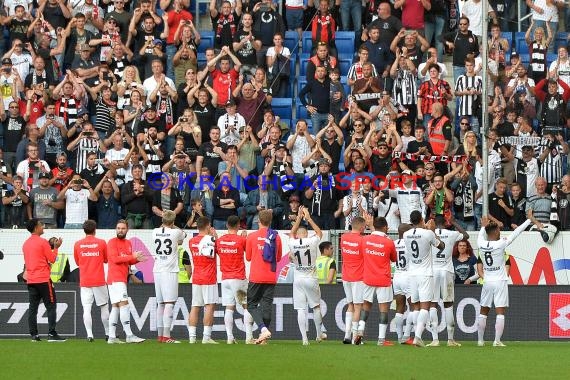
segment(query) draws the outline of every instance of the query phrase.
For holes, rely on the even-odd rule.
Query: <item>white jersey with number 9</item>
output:
[[[422,228],[413,228],[413,229],[406,231],[403,236],[406,247],[408,262],[408,271],[409,275],[433,276],[432,261],[432,246],[437,248],[439,241],[434,232],[430,230]]]

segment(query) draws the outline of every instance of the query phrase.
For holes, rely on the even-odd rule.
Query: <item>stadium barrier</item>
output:
[[[551,244],[544,244],[538,232],[523,232],[507,250],[511,257],[510,283],[517,285],[570,285],[570,232],[560,232]],[[0,257],[4,257],[0,262],[0,282],[17,282],[17,274],[21,273],[24,263],[21,248],[24,241],[30,236],[26,230],[18,230],[0,229]],[[136,265],[138,270],[142,271],[146,283],[153,283],[153,276],[152,269],[154,261],[153,255],[154,249],[151,230],[130,230],[128,236],[132,242],[135,250],[139,250],[148,256],[147,260]],[[73,259],[73,246],[76,241],[83,238],[84,234],[82,230],[46,230],[43,237],[59,236],[63,238],[63,244],[59,251],[68,255],[70,262],[70,269],[74,270],[77,266]],[[289,266],[288,251],[289,231],[279,231],[283,246],[283,257],[278,266],[276,275],[279,283],[291,283],[293,279],[293,272]],[[339,243],[341,235],[346,231],[331,230],[323,232],[323,241],[330,240],[335,248],[337,264],[340,273],[342,263],[339,256]],[[108,240],[115,237],[115,230],[97,230],[97,237]],[[470,241],[476,253],[477,241],[477,232],[470,232]],[[183,245],[188,251],[188,240],[197,231],[187,230],[188,236]],[[221,236],[226,231],[217,231]],[[246,261],[246,272],[250,267]],[[218,270],[219,279],[221,282],[221,275]],[[398,238],[395,234],[391,238]]]
[[[507,313],[503,341],[541,341],[559,338],[570,338],[570,286],[510,286],[510,307]],[[29,336],[27,323],[28,295],[24,284],[0,284],[0,338],[25,338]],[[86,334],[83,325],[79,287],[75,284],[56,284],[57,301],[58,334],[68,337],[85,338]],[[134,333],[145,338],[156,338],[156,301],[154,295],[154,286],[147,284],[129,285],[131,309],[131,327]],[[477,316],[479,312],[480,287],[461,285],[456,287],[456,323],[455,338],[461,341],[477,341]],[[275,339],[300,339],[295,311],[293,307],[292,286],[278,284],[275,295],[271,328]],[[342,340],[344,329],[344,313],[346,304],[342,284],[321,286],[323,300],[321,305],[324,323],[330,340]],[[179,297],[174,309],[173,337],[184,340],[188,338],[186,326],[191,300],[191,285],[180,285]],[[218,304],[214,316],[213,339],[225,340],[224,312],[222,306]],[[373,306],[364,336],[375,342],[378,332],[378,310]],[[242,319],[242,309],[238,306],[238,312],[234,314],[236,338],[243,340],[245,335]],[[93,326],[96,339],[105,336],[96,307],[93,313]],[[41,334],[47,334],[47,319],[44,306],[40,305],[38,321]],[[489,341],[493,340],[495,315],[491,312],[485,339]],[[391,322],[388,339],[396,340],[393,309],[390,314]],[[446,337],[445,323],[439,314],[440,339],[444,341]],[[309,337],[315,338],[314,324],[309,320]],[[423,338],[430,340],[430,333],[426,331]],[[203,330],[199,326],[198,331],[199,338]]]

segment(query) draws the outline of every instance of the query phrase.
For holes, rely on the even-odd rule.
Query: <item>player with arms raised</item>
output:
[[[433,231],[434,226],[432,221],[428,222],[429,229],[427,229],[420,211],[415,210],[411,212],[410,217],[412,228],[403,234],[406,246],[407,257],[409,264],[409,280],[410,285],[411,301],[416,310],[419,304],[420,310],[418,314],[413,344],[420,347],[425,346],[421,337],[428,321],[430,304],[433,298],[434,291],[432,261],[432,246],[441,249],[445,248],[445,244],[439,240]]]
[[[499,226],[495,222],[490,222],[487,216],[482,217],[482,227],[478,235],[479,259],[478,257],[477,270],[480,278],[484,279],[481,294],[480,306],[481,304],[480,314],[478,318],[478,346],[484,346],[484,335],[488,314],[492,305],[494,304],[496,313],[495,336],[493,346],[498,347],[506,346],[500,341],[504,330],[505,318],[505,310],[509,306],[508,287],[508,277],[506,267],[510,263],[506,259],[505,250],[532,222],[528,219],[514,230],[508,237],[501,238]]]
[[[204,306],[204,314],[203,319],[204,329],[202,341],[203,344],[218,344],[211,337],[215,305],[218,301],[217,276],[216,253],[215,247],[216,231],[211,227],[210,220],[206,217],[199,217],[197,220],[197,226],[199,234],[190,239],[189,246],[194,265],[194,271],[192,279],[192,304],[189,318],[190,332],[189,343],[192,344],[196,343],[196,328],[199,316],[200,308]]]
[[[247,310],[247,283],[244,259],[247,232],[243,231],[241,235],[238,235],[239,224],[240,220],[237,216],[229,216],[226,225],[229,232],[216,240],[216,251],[220,259],[220,269],[222,273],[222,304],[225,308],[224,320],[227,336],[227,344],[233,344],[237,343],[233,335],[234,315],[236,303],[242,305],[244,312],[243,320],[246,331],[246,343],[253,344],[253,340],[252,325],[253,321],[251,316]]]
[[[406,323],[406,327],[404,330],[404,319],[403,319],[406,308],[406,301],[409,297],[408,258],[407,258],[405,242],[402,235],[412,227],[407,224],[401,224],[398,229],[399,239],[394,242],[397,254],[397,258],[395,262],[395,269],[393,279],[393,290],[396,303],[395,326],[399,343],[404,343],[411,344],[411,341],[408,342],[410,335],[412,317],[413,313],[412,309],[410,307]]]
[[[174,305],[178,298],[178,274],[179,270],[178,257],[178,251],[179,241],[183,241],[186,235],[182,230],[173,225],[177,215],[171,210],[165,210],[162,217],[162,225],[153,230],[152,239],[155,245],[155,258],[153,270],[157,305],[156,323],[159,343],[180,343],[179,341],[172,339],[170,333],[172,324]]]
[[[130,241],[126,239],[128,231],[128,223],[124,220],[118,220],[116,227],[116,237],[111,239],[107,244],[108,266],[107,282],[108,286],[110,299],[112,307],[109,319],[109,335],[108,344],[125,343],[116,338],[116,327],[118,323],[119,317],[123,328],[127,336],[126,343],[140,343],[146,340],[133,335],[130,325],[130,311],[127,290],[127,281],[129,274],[130,266],[139,262],[145,260],[143,253],[138,251],[133,252],[132,245]]]
[[[322,232],[318,225],[314,222],[309,213],[308,209],[301,207],[299,211],[295,222],[290,233],[291,238],[289,242],[289,259],[295,266],[295,273],[293,285],[293,297],[294,307],[297,312],[298,325],[302,336],[303,345],[309,345],[306,328],[307,318],[307,307],[313,308],[313,317],[316,329],[317,336],[316,341],[321,342],[322,315],[320,308],[320,301],[321,295],[315,266],[317,258],[319,254],[319,246],[322,236]],[[300,226],[303,219],[308,223],[315,232],[315,235],[309,237],[307,229]]]
[[[83,229],[86,237],[76,242],[74,246],[74,259],[80,270],[80,277],[81,301],[83,309],[83,320],[87,335],[87,342],[94,342],[92,323],[91,309],[94,301],[100,308],[100,313],[105,332],[105,336],[109,334],[109,311],[108,307],[109,297],[105,279],[104,264],[108,262],[107,255],[107,245],[105,241],[95,237],[97,223],[92,220],[86,220],[83,224]]]
[[[378,346],[392,346],[393,344],[385,339],[388,325],[388,315],[390,304],[393,299],[393,294],[391,272],[391,262],[395,262],[397,258],[397,254],[394,243],[387,235],[388,227],[388,223],[384,217],[373,218],[370,214],[365,214],[366,224],[374,231],[369,235],[362,237],[361,251],[363,258],[364,269],[363,273],[364,293],[363,297],[364,301],[363,307],[358,328],[358,332],[359,336],[363,336],[365,328],[365,324],[373,302],[375,294],[379,308],[379,327]]]
[[[450,230],[445,228],[446,221],[443,215],[436,215],[434,219],[436,227],[435,234],[445,245],[443,250],[432,248],[432,252],[434,283],[434,296],[431,304],[430,311],[431,330],[433,341],[427,346],[439,346],[438,331],[438,326],[437,303],[441,300],[444,302],[446,326],[447,324],[448,340],[447,345],[451,347],[458,347],[462,345],[454,340],[454,336],[455,322],[453,313],[454,293],[454,283],[455,273],[452,258],[453,248],[456,242],[469,239],[469,235],[459,224],[454,221],[452,223],[456,230]]]
[[[363,283],[363,259],[361,250],[362,240],[362,234],[366,226],[365,221],[362,217],[355,217],[352,222],[352,230],[342,235],[340,244],[342,259],[342,274],[343,286],[348,304],[348,308],[345,317],[345,336],[343,342],[345,344],[360,344],[362,337],[357,334],[361,308],[362,309],[364,284]]]

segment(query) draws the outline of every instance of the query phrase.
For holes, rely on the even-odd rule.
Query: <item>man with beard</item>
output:
[[[362,63],[362,71],[363,77],[354,81],[353,92],[359,107],[365,112],[369,112],[371,107],[377,104],[377,97],[383,89],[382,78],[373,75],[374,65],[370,62]]]
[[[255,76],[255,71],[257,64],[257,54],[256,52],[260,50],[262,46],[262,42],[254,37],[252,28],[253,18],[251,14],[247,13],[242,15],[241,23],[242,25],[234,37],[233,43],[232,45],[236,55],[242,64],[240,73],[249,77]]]
[[[160,172],[163,164],[164,164],[165,148],[161,141],[158,138],[158,132],[155,126],[151,126],[145,134],[143,138],[139,140],[139,146],[143,148],[140,152],[143,159],[146,163],[146,173],[155,173]]]
[[[222,2],[220,11],[216,8],[217,4],[216,0],[211,0],[209,7],[212,24],[215,35],[214,48],[219,49],[225,46],[231,46],[232,43],[237,33],[239,23],[242,12],[242,0],[237,0],[235,3],[235,8],[232,13],[232,4],[228,1],[224,1]]]
[[[200,173],[203,166],[208,168],[213,178],[217,177],[218,171],[218,164],[226,159],[225,152],[227,148],[226,144],[220,141],[220,128],[217,126],[213,126],[210,130],[210,141],[204,143],[200,146],[196,160],[196,172]]]
[[[233,91],[237,85],[241,64],[238,58],[233,54],[228,46],[224,46],[216,57],[207,63],[207,65],[204,71],[209,72],[212,79],[212,87],[218,95],[218,104],[217,115],[218,117],[225,113],[225,109],[221,108],[230,100]],[[231,67],[230,60],[231,60],[235,66]],[[216,67],[219,61],[219,68]]]
[[[69,184],[62,190],[58,196],[58,201],[65,201],[65,215],[66,217],[64,229],[78,229],[82,228],[82,223],[88,219],[88,200],[96,202],[98,198],[93,189],[86,180],[81,178],[80,174],[75,174]]]
[[[145,186],[144,180],[142,178],[144,170],[143,166],[139,164],[134,164],[131,171],[133,179],[132,181],[126,183],[121,190],[121,200],[122,208],[126,216],[129,228],[141,229],[144,228],[150,228],[150,205],[153,199],[153,190],[149,186]]]
[[[56,209],[63,209],[63,204],[57,201],[58,192],[55,188],[50,186],[49,181],[50,176],[49,173],[41,173],[39,176],[39,187],[32,189],[29,194],[29,202],[27,205],[27,214],[29,219],[35,218],[40,220],[49,229],[53,229],[57,228],[56,219]]]
[[[4,159],[5,165],[13,170],[15,163],[17,147],[23,136],[26,124],[26,120],[19,113],[18,103],[14,101],[9,104],[8,113],[5,113],[2,106],[0,110],[0,119],[2,123],[1,125],[4,133],[3,139]]]
[[[47,142],[45,159],[49,166],[54,166],[55,164],[57,154],[64,151],[64,142],[67,137],[67,131],[66,124],[63,118],[55,115],[55,105],[51,100],[45,103],[45,114],[36,121],[37,126],[40,130],[39,135]]]
[[[109,290],[110,300],[112,307],[109,319],[109,335],[108,344],[125,343],[116,338],[116,328],[120,317],[121,324],[127,336],[126,343],[141,343],[145,340],[134,335],[131,329],[130,322],[129,301],[127,291],[127,280],[129,273],[130,265],[146,260],[144,254],[139,251],[133,251],[132,243],[125,238],[129,229],[126,220],[121,220],[117,223],[116,230],[116,237],[111,239],[107,244],[108,268],[107,282]]]

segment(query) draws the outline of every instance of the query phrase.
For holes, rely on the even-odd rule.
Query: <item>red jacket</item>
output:
[[[24,255],[24,259],[26,267],[27,277],[27,283],[29,284],[46,283],[50,281],[51,264],[55,262],[57,257],[58,251],[57,249],[52,250],[48,241],[33,233],[24,243],[22,249]]]
[[[108,266],[107,283],[111,284],[115,282],[122,282],[126,283],[128,279],[130,265],[137,263],[137,259],[132,256],[132,246],[130,240],[114,238],[109,241],[107,246]]]

